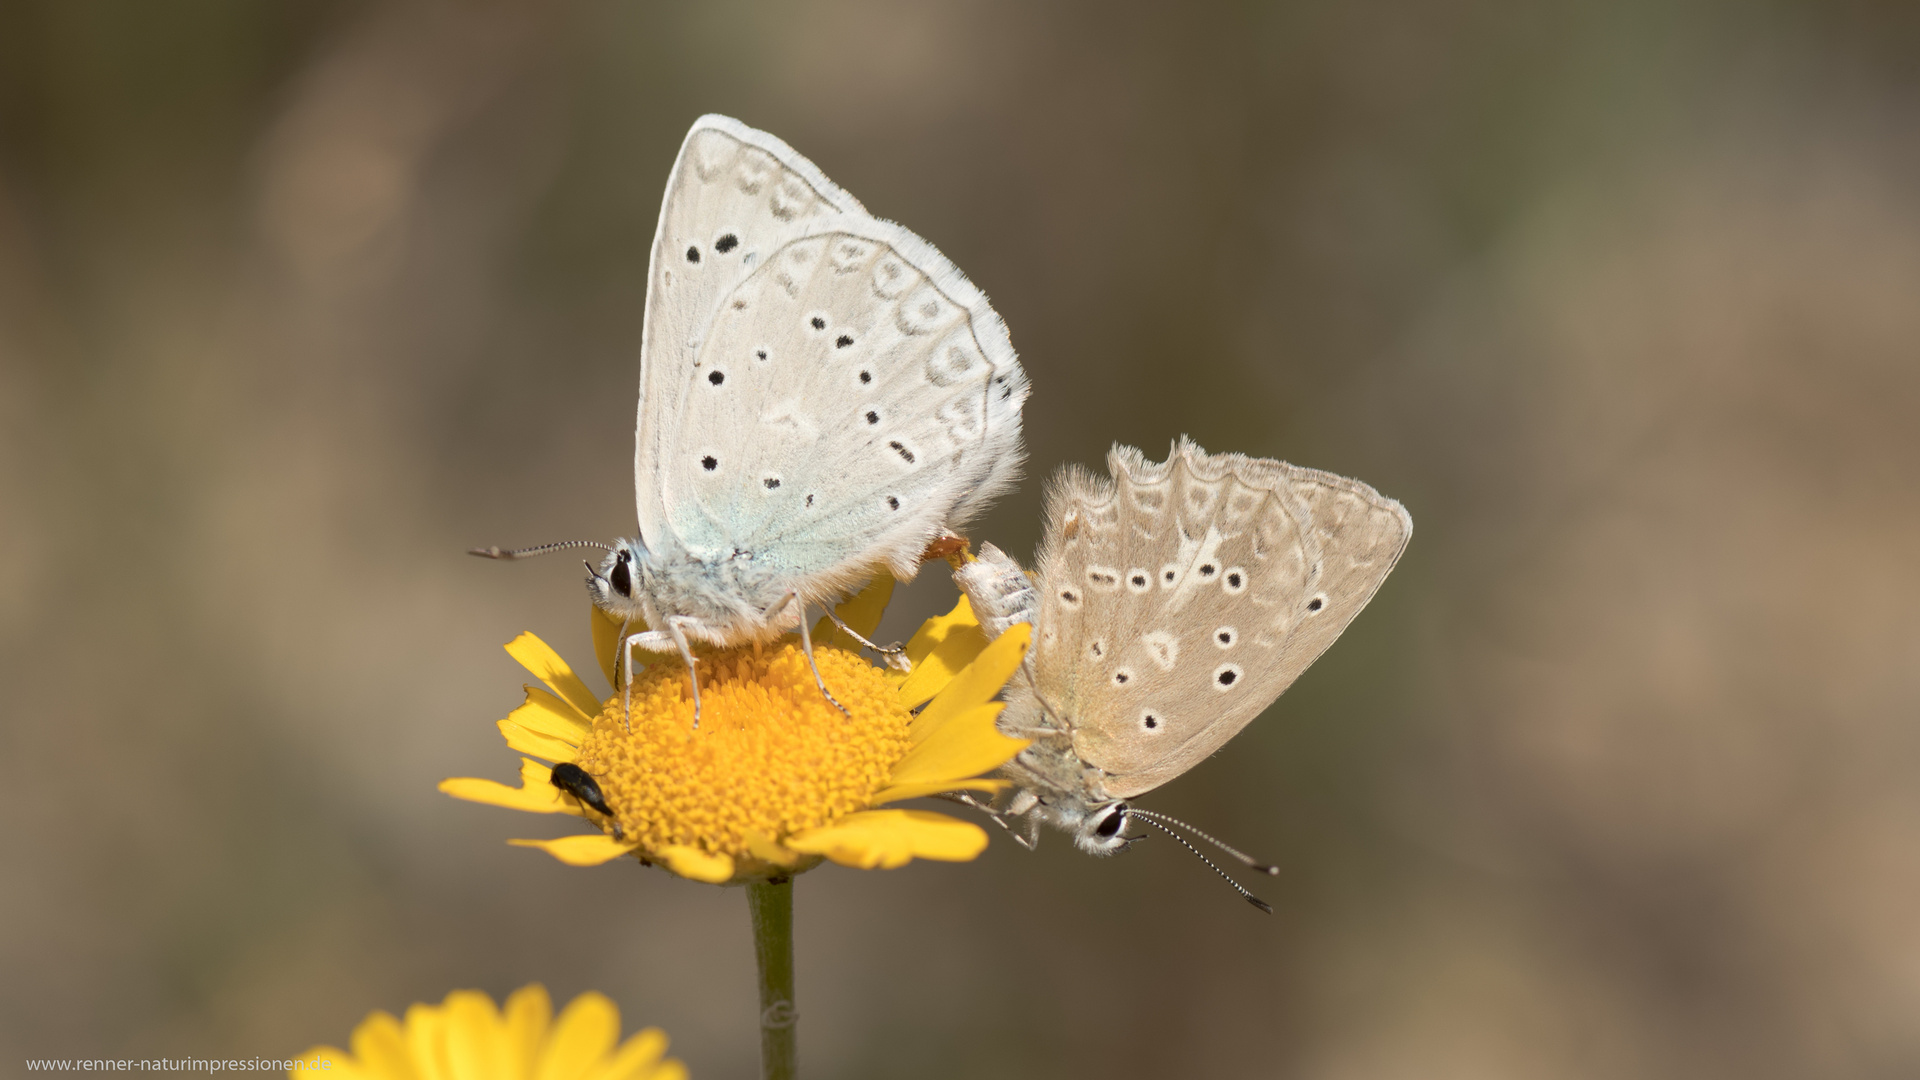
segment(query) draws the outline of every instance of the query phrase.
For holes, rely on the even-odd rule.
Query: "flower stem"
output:
[[[748,902],[755,943],[759,982],[762,1077],[766,1080],[793,1080],[797,1075],[796,1029],[797,1013],[794,1007],[794,972],[792,922],[792,878],[784,878],[768,882],[748,884]]]

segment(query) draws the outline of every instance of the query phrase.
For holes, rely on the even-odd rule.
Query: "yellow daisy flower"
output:
[[[619,691],[601,701],[551,648],[528,632],[505,646],[545,687],[528,685],[526,702],[498,724],[509,746],[525,755],[519,788],[477,778],[448,779],[439,789],[455,797],[537,813],[565,813],[584,818],[601,831],[549,840],[517,840],[573,865],[596,865],[627,854],[691,879],[718,884],[776,880],[812,868],[824,859],[859,868],[897,868],[915,858],[970,861],[986,847],[988,837],[977,825],[929,811],[879,807],[892,802],[954,790],[994,791],[1004,782],[983,777],[1027,745],[994,727],[1002,704],[992,700],[1024,657],[1031,628],[1019,625],[989,644],[963,596],[950,614],[929,620],[906,646],[913,671],[905,675],[868,663],[824,618],[812,635],[820,674],[847,714],[823,700],[795,635],[774,643],[698,653],[703,714],[696,729],[687,670],[677,658],[652,665],[635,677],[627,713]],[[850,629],[871,637],[894,583],[884,576],[837,610]],[[602,670],[612,684],[619,626],[593,609],[594,640]]]
[[[576,997],[555,1019],[547,990],[537,983],[516,990],[501,1009],[484,993],[468,990],[451,992],[440,1005],[412,1004],[401,1021],[385,1011],[374,1011],[351,1033],[351,1052],[324,1045],[310,1050],[288,1071],[291,1080],[328,1076],[349,1080],[686,1080],[687,1070],[679,1060],[663,1058],[669,1039],[659,1028],[647,1028],[619,1043],[620,1020],[617,1007],[605,996],[592,991]]]

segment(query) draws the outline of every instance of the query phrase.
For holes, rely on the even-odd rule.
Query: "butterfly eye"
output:
[[[631,598],[631,589],[632,583],[631,576],[628,566],[629,558],[626,552],[622,551],[617,557],[615,566],[608,575],[609,582],[616,592],[625,597]]]
[[[1109,808],[1106,814],[1095,828],[1095,834],[1103,838],[1111,838],[1120,832],[1124,825],[1128,809],[1125,803],[1121,803]]]

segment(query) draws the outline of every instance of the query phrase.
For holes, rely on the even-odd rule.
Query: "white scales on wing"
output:
[[[594,604],[627,626],[620,655],[630,671],[634,650],[678,652],[693,669],[692,642],[733,646],[799,629],[810,659],[806,608],[829,605],[883,570],[910,580],[929,542],[958,528],[1016,480],[1021,461],[1020,412],[1029,388],[1003,325],[982,293],[930,244],[896,224],[878,219],[783,141],[724,116],[696,120],[669,177],[652,252],[643,336],[635,463],[639,536],[614,543],[588,583]]]

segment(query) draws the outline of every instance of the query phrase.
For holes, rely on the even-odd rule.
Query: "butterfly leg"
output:
[[[850,712],[828,691],[820,674],[814,657],[809,626],[806,616],[806,603],[800,600],[796,591],[790,590],[766,609],[762,616],[770,624],[789,606],[797,602],[800,607],[799,629],[803,650],[820,691],[825,699],[845,715],[850,716]]]
[[[848,626],[831,607],[824,607],[824,611],[840,632],[844,633],[866,648],[881,654],[890,669],[904,672],[911,671],[911,661],[906,658],[904,645],[897,644],[885,647],[879,646],[858,633]]]
[[[623,716],[630,732],[630,699],[633,676],[633,650],[640,649],[655,653],[671,653],[677,651],[686,664],[690,680],[694,705],[694,727],[698,727],[701,711],[701,705],[696,662],[681,623],[688,620],[680,615],[667,619],[668,629],[643,631],[625,637],[622,643],[621,660],[624,671],[623,688]]]
[[[1025,835],[1008,821],[1006,815],[966,791],[945,792],[936,797],[970,807],[986,815],[1010,835],[1012,839],[1030,851],[1037,850],[1038,824],[1030,819],[1025,823],[1028,827]]]
[[[806,618],[806,604],[802,602],[800,608],[801,616],[799,627],[803,650],[816,681],[816,685],[826,700],[845,715],[850,717],[850,712],[826,688],[814,657],[808,622]],[[798,599],[794,593],[788,593],[788,600],[781,601],[781,606],[793,599]]]

